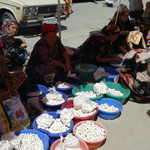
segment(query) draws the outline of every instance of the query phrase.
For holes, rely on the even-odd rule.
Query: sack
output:
[[[25,127],[29,126],[30,122],[30,120],[25,108],[22,103],[20,99],[20,95],[16,95],[18,96],[15,96],[1,102],[0,103],[0,132],[3,134],[7,133],[13,130],[13,131],[17,132],[16,131],[22,130]]]
[[[134,49],[142,48],[146,48],[146,44],[143,36],[143,33],[139,31],[130,31],[130,32],[127,37],[126,39],[127,45],[129,50]]]
[[[140,97],[150,98],[150,51],[148,51],[145,49],[135,49],[137,50],[132,50],[126,54],[126,56],[122,66],[120,74],[120,78],[125,82],[132,91],[134,93]]]
[[[8,115],[2,102],[0,100],[0,134],[4,134],[10,132],[12,129],[12,127],[10,119]]]

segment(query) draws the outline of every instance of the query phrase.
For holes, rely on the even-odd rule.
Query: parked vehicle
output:
[[[18,21],[20,23],[20,27],[26,27],[39,26],[43,23],[50,23],[57,24],[58,16],[58,15],[59,13],[60,18],[60,20],[65,20],[68,16],[69,18],[69,14],[64,14],[65,6],[66,8],[66,3],[64,0],[60,0],[60,4],[59,6],[58,4],[58,0],[6,0],[0,0],[0,20],[2,24],[6,22],[6,21],[10,19],[14,19]],[[60,11],[59,12],[58,14],[58,6]]]

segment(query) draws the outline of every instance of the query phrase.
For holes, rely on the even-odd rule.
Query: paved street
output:
[[[105,126],[108,131],[108,136],[106,141],[104,145],[96,150],[150,150],[150,144],[149,142],[150,138],[150,103],[145,103],[141,104],[141,103],[128,102],[123,105],[123,110],[121,114],[117,119],[111,120],[106,120],[99,118],[96,120],[101,123]],[[96,4],[92,1],[86,1],[73,3],[72,10],[73,8],[73,12],[67,20],[61,22],[61,27],[62,29],[61,34],[61,38],[62,42],[65,46],[76,47],[83,43],[86,38],[91,34],[96,33],[94,32],[99,32],[102,27],[108,24],[109,20],[117,9],[117,7],[109,8],[111,7],[103,7],[102,1],[98,1],[97,0],[98,4]],[[26,32],[26,36],[18,36],[26,39],[28,45],[28,49],[31,51],[36,41],[40,38],[39,33],[40,28],[34,29]],[[128,5],[128,0],[122,0],[121,3]],[[29,34],[34,31],[37,30],[33,35]],[[144,6],[147,0],[143,0]],[[118,6],[119,0],[118,0],[116,4]]]

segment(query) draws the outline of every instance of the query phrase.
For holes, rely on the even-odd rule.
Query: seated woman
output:
[[[118,7],[118,11],[116,11],[112,19],[109,23],[110,24],[116,24],[120,29],[120,33],[117,40],[114,42],[113,43],[114,48],[117,54],[118,53],[126,54],[129,50],[126,44],[126,38],[128,35],[130,31],[134,31],[136,29],[134,28],[135,26],[131,21],[130,23],[129,16],[129,11],[126,5],[121,4],[119,8]]]
[[[28,76],[28,81],[34,83],[38,84],[42,84],[48,86],[49,84],[54,82],[54,80],[59,79],[64,76],[65,76],[68,71],[72,69],[71,68],[69,57],[67,52],[65,48],[61,42],[59,37],[56,34],[56,26],[52,24],[43,24],[42,27],[42,36],[40,40],[36,43],[32,51],[31,56],[27,64],[26,68],[26,72]]]
[[[9,20],[1,27],[0,34],[0,40],[2,41],[3,45],[2,49],[3,49],[6,60],[9,70],[13,70],[15,68],[19,66],[21,66],[25,63],[26,59],[27,56],[29,55],[26,49],[27,45],[25,41],[22,39],[15,38],[13,37],[17,34],[19,27],[19,23],[17,21],[13,20]]]
[[[89,37],[82,45],[78,47],[79,53],[80,61],[86,63],[91,63],[100,66],[109,66],[111,62],[113,62],[120,63],[122,60],[123,59],[119,57],[113,53],[112,45],[111,43],[115,41],[117,38],[120,32],[120,29],[115,25],[106,25],[102,30],[100,34],[94,34]]]
[[[8,66],[7,68],[5,57],[2,49],[0,49],[0,101],[6,100],[7,99],[18,94],[18,91],[17,91],[19,87],[23,84],[26,79],[26,75],[25,73],[20,71],[12,72],[10,73],[8,70]]]

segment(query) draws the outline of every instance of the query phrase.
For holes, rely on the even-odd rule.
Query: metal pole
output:
[[[121,2],[121,0],[120,0],[118,5],[117,8],[117,15],[116,13],[115,25],[117,23],[119,11],[119,7]]]
[[[57,11],[58,17],[58,27],[59,37],[61,41],[61,27],[60,14],[60,0],[58,0],[58,13]]]

